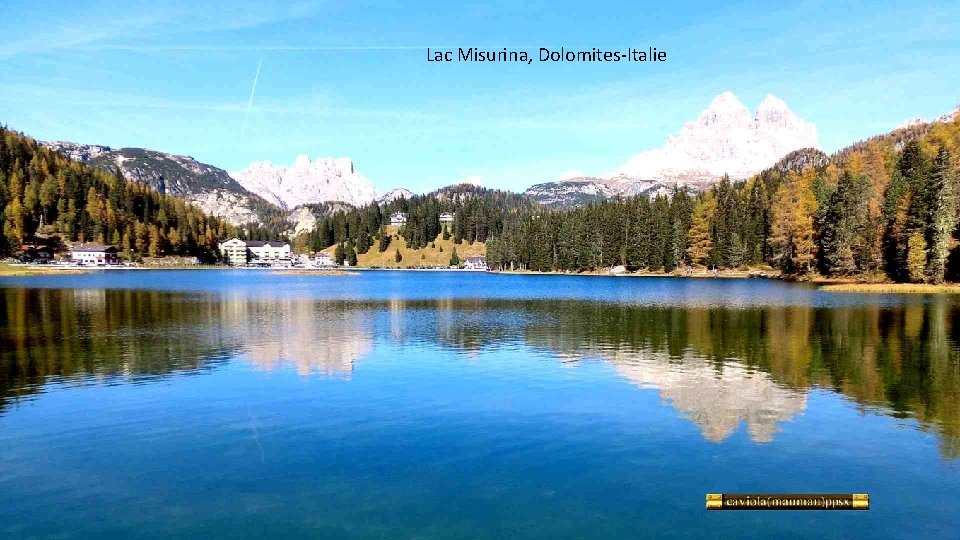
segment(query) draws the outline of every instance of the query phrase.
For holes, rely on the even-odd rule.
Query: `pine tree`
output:
[[[456,249],[456,247],[455,246],[449,262],[449,266],[459,266],[461,262],[458,253]]]
[[[346,261],[349,266],[357,266],[358,260],[357,253],[352,243],[348,242],[345,248]]]
[[[391,240],[391,236],[387,234],[385,226],[381,226],[380,230],[378,250],[382,253],[386,251],[390,244]]]
[[[831,275],[850,275],[868,270],[872,263],[869,259],[872,242],[871,235],[873,229],[869,220],[869,180],[864,177],[854,177],[850,172],[845,171],[827,202],[823,217],[822,231],[820,236],[824,270]]]
[[[906,255],[907,251],[906,240],[908,236],[906,231],[907,215],[907,206],[909,202],[909,183],[898,170],[894,172],[885,194],[882,218],[884,225],[882,240],[882,249],[883,267],[888,277],[896,281],[907,281],[906,270]]]
[[[356,250],[357,253],[363,254],[367,252],[371,246],[371,242],[370,237],[366,230],[362,230],[358,235],[357,239]]]
[[[403,259],[403,258],[400,252],[398,248],[395,252],[395,261],[396,263],[400,263]]]
[[[929,240],[929,249],[926,273],[928,280],[934,283],[942,283],[945,278],[946,260],[948,253],[950,240],[956,224],[956,205],[955,182],[950,170],[950,157],[949,152],[941,146],[935,162],[930,190],[929,212],[930,212],[928,232]]]
[[[770,201],[765,181],[757,177],[750,185],[746,208],[747,213],[744,232],[745,264],[759,264],[766,260],[769,251],[766,242],[770,232],[769,211]]]
[[[907,211],[906,234],[911,235],[916,231],[924,231],[928,222],[929,210],[928,201],[929,203],[927,164],[918,141],[911,141],[905,146],[897,165],[898,170],[908,183],[910,195]]]
[[[334,260],[337,265],[343,265],[347,257],[347,254],[345,246],[343,243],[338,243],[335,249],[334,256]]]

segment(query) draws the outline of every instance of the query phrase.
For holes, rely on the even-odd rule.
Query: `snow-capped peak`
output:
[[[698,116],[696,121],[685,124],[676,136],[668,136],[667,141],[662,147],[645,151],[631,158],[609,177],[622,181],[647,180],[676,184],[714,182],[726,173],[735,179],[746,178],[773,164],[789,152],[803,148],[818,148],[817,133],[814,125],[806,122],[793,113],[782,100],[772,95],[767,95],[760,103],[754,115],[730,92],[724,92],[713,99],[707,108]]]
[[[313,160],[306,155],[298,155],[291,166],[275,165],[268,161],[255,162],[242,171],[231,174],[244,188],[284,208],[292,208],[305,204],[335,201],[340,201],[359,206],[376,200],[376,190],[371,182],[356,172],[352,160],[348,158],[319,157]]]

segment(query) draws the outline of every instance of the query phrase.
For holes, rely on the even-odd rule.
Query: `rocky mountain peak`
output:
[[[815,127],[795,115],[782,100],[772,95],[766,95],[753,115],[731,92],[724,92],[713,99],[696,121],[685,124],[675,136],[670,136],[662,147],[643,152],[634,156],[610,176],[628,182],[633,180],[656,181],[671,185],[692,183],[701,185],[712,183],[727,173],[734,179],[746,178],[772,165],[789,152],[802,148],[819,147]]]
[[[320,157],[313,159],[306,155],[298,155],[291,166],[275,165],[268,161],[255,162],[242,171],[231,174],[246,189],[283,208],[291,209],[301,205],[334,201],[340,201],[359,206],[370,202],[376,199],[376,190],[371,182],[356,172],[353,161],[349,158]]]
[[[732,92],[727,91],[715,97],[704,111],[700,114],[696,123],[697,125],[708,126],[716,124],[720,124],[724,125],[748,123],[751,119],[750,111],[740,102]]]
[[[75,161],[86,162],[113,151],[109,146],[90,144],[84,144],[67,141],[53,141],[40,143],[51,150],[62,154]]]
[[[408,199],[414,196],[413,192],[404,188],[396,188],[391,190],[378,199],[378,204],[386,204],[401,198]]]

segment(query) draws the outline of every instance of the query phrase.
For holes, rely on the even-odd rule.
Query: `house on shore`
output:
[[[20,263],[33,264],[46,264],[54,261],[54,249],[48,246],[33,244],[24,244],[19,247],[15,255],[15,259]]]
[[[244,241],[237,238],[233,238],[219,244],[221,256],[226,263],[236,266],[240,266],[248,264],[279,264],[291,262],[291,249],[288,243],[276,241]]]
[[[466,257],[463,264],[465,269],[470,270],[481,270],[485,271],[488,270],[487,262],[485,257]]]
[[[241,266],[246,264],[249,258],[249,254],[247,249],[246,242],[237,238],[232,238],[219,244],[219,248],[222,259],[228,264],[235,266]]]
[[[335,261],[329,253],[319,252],[313,260],[313,265],[316,267],[333,267],[337,266]]]
[[[289,263],[291,259],[291,249],[288,243],[276,241],[247,241],[246,246],[251,255],[251,262],[260,263],[274,263],[285,262]]]
[[[119,254],[119,250],[115,247],[110,245],[92,244],[82,244],[72,247],[70,254],[70,261],[76,264],[98,266],[115,265],[120,263]]]
[[[407,220],[407,214],[402,212],[396,212],[390,215],[390,221],[391,225],[396,226],[401,226],[406,224]]]

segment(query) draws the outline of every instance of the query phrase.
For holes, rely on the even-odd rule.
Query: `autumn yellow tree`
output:
[[[801,174],[792,173],[788,174],[776,192],[772,208],[772,221],[769,242],[773,251],[773,260],[784,272],[792,274],[802,274],[813,270],[816,252],[814,221],[813,217],[817,209],[817,201],[812,189],[812,184],[815,174],[812,168],[807,168]]]
[[[161,237],[159,229],[156,225],[151,225],[149,228],[149,238],[148,253],[150,257],[159,257],[161,250]]]
[[[691,219],[691,227],[688,233],[688,243],[687,256],[693,264],[702,265],[707,265],[713,248],[713,239],[712,226],[717,203],[713,193],[709,192],[706,196],[696,202]]]

